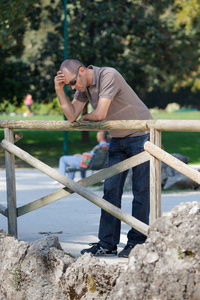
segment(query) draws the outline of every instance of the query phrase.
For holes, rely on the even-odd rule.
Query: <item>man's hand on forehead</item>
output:
[[[57,72],[57,76],[55,76],[54,80],[55,88],[56,90],[60,90],[59,89],[64,87],[65,83],[65,75],[60,71]]]

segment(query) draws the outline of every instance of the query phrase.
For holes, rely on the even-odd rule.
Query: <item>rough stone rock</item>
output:
[[[144,245],[138,245],[131,251],[127,268],[120,276],[117,280],[116,285],[107,299],[123,300],[173,300],[192,299],[199,300],[200,264],[200,203],[195,202],[183,203],[173,209],[158,219],[151,225],[149,235]]]
[[[191,189],[193,190],[198,188],[199,186],[199,184],[171,167],[162,162],[161,165],[161,185],[163,190],[174,189]],[[181,161],[187,164],[189,161],[189,157],[181,155],[181,154],[174,153],[170,155],[172,155]]]
[[[163,187],[165,183],[168,178],[168,177],[172,177],[178,174],[180,174],[180,172],[179,172],[173,168],[162,162],[161,163],[161,183]],[[171,155],[176,158],[185,163],[186,165],[189,161],[189,157],[176,153],[172,153]]]
[[[173,168],[162,162],[161,163],[161,183],[162,189],[166,190],[169,189],[179,189],[179,186],[181,187],[180,189],[188,189],[192,188],[189,186],[195,186],[191,184],[191,180],[187,177],[183,175],[179,172]],[[176,153],[172,153],[171,155],[178,159],[186,164],[189,162],[189,157]],[[184,185],[181,185],[181,180],[184,180],[182,179],[183,177],[186,184],[185,188]],[[173,185],[172,185],[169,183],[173,181]]]
[[[62,270],[74,261],[72,258],[64,254],[58,241],[58,237],[48,237],[31,244],[26,242],[22,242],[12,237],[0,238],[0,270],[1,274],[0,285],[0,300],[9,299],[24,300],[29,299],[33,300],[46,299],[66,299],[63,294],[61,289],[57,285],[56,279],[62,274]],[[52,287],[52,282],[54,286]]]
[[[164,187],[163,185],[163,190],[176,189],[182,189],[180,190],[186,189],[190,189],[194,190],[198,188],[199,186],[199,184],[193,180],[184,175],[180,173],[178,173],[171,177],[168,177],[166,181]]]
[[[187,177],[179,172],[173,168],[162,162],[161,163],[161,186],[163,190],[176,189],[193,189],[191,190],[198,189],[200,185],[196,182]],[[124,188],[130,190],[132,189],[132,170],[129,170],[125,183]],[[181,161],[187,164],[189,161],[189,157],[180,154],[174,153],[170,154],[175,157]]]
[[[43,239],[39,240],[32,244],[26,242],[22,242],[12,237],[8,236],[4,231],[0,231],[0,300],[39,300],[43,299],[47,300],[86,299],[104,299],[110,292],[121,270],[119,266],[106,265],[90,255],[86,254],[75,262],[70,256],[65,254],[60,245],[56,236],[47,237]]]
[[[108,300],[183,300],[200,300],[200,203],[192,202],[181,204],[162,216],[151,225],[148,237],[145,244],[136,246],[131,252],[127,266],[117,264],[110,265],[86,253],[76,261],[63,251],[56,236],[47,237],[32,244],[25,242],[19,241],[0,230],[0,300],[75,300],[82,299],[93,300],[97,299]]]
[[[118,265],[108,265],[104,262],[100,261],[99,259],[94,257],[90,254],[86,253],[67,269],[61,280],[62,288],[67,287],[67,295],[69,299],[85,299],[89,300],[96,299],[106,299],[116,282],[116,280],[122,268]]]

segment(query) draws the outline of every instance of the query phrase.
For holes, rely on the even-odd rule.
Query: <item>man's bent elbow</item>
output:
[[[105,120],[106,116],[106,114],[98,114],[97,117],[97,121],[101,121]]]
[[[67,120],[72,123],[76,121],[76,120],[75,116],[74,118],[70,116],[71,117],[67,117],[66,115]]]

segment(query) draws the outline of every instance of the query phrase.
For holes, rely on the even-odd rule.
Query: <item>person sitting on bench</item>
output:
[[[82,159],[83,158],[83,154],[76,154],[74,155],[64,155],[60,157],[59,162],[59,172],[63,175],[67,174],[66,173],[66,169],[67,167],[72,168],[80,168]],[[96,136],[98,143],[89,153],[91,154],[91,156],[95,155],[95,152],[97,149],[108,150],[110,143],[109,145],[107,134],[105,131],[99,131]],[[68,172],[68,175],[71,180],[73,180],[75,176],[75,172]],[[84,178],[85,178],[85,171],[81,171],[81,177]],[[54,184],[56,184],[59,182],[55,181]]]

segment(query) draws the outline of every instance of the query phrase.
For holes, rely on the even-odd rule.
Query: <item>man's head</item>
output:
[[[97,134],[97,140],[98,142],[105,141],[107,142],[108,141],[107,136],[107,132],[105,131],[98,131]]]
[[[91,80],[91,73],[81,62],[75,59],[68,59],[64,61],[63,62],[60,67],[60,71],[64,74],[65,78],[65,83],[66,85],[70,85],[72,89],[80,90],[82,93],[86,88],[86,87],[90,85],[92,83]]]

